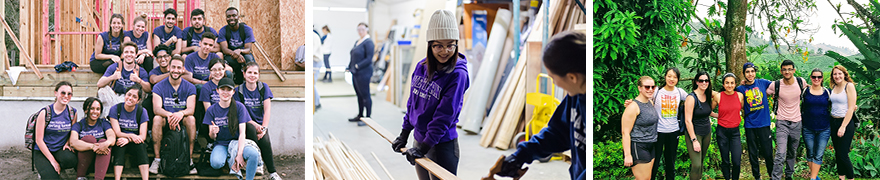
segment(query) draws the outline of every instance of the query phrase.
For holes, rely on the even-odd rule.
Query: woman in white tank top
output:
[[[849,153],[855,128],[853,122],[854,113],[856,109],[857,92],[850,76],[845,67],[838,65],[833,67],[830,81],[831,93],[829,99],[832,104],[830,115],[832,116],[831,125],[831,139],[836,150],[835,152],[837,167],[837,173],[841,179],[845,178],[850,179],[854,178],[853,166],[849,157]]]

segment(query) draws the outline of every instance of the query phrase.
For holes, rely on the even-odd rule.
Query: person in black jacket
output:
[[[365,124],[359,120],[362,117],[370,117],[372,104],[369,87],[369,81],[373,71],[372,62],[375,47],[373,42],[368,33],[368,25],[365,23],[358,23],[357,30],[360,38],[350,52],[351,60],[348,67],[348,71],[352,73],[352,83],[356,93],[358,101],[358,114],[353,118],[348,120],[351,122],[358,122],[358,126],[364,126]],[[366,114],[364,114],[364,109],[366,110]]]

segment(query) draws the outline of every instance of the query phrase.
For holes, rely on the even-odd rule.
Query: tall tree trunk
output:
[[[728,0],[728,6],[724,28],[722,34],[725,44],[725,49],[727,72],[737,74],[740,80],[745,79],[742,75],[742,65],[747,62],[746,49],[745,45],[746,45],[745,25],[747,13],[748,0]]]

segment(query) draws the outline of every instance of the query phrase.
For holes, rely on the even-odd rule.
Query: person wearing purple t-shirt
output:
[[[195,108],[196,98],[196,87],[191,83],[181,78],[186,71],[183,66],[183,59],[175,55],[169,63],[170,73],[170,77],[156,84],[152,93],[153,99],[153,107],[155,116],[152,120],[153,125],[153,129],[152,133],[154,141],[154,148],[155,158],[149,169],[150,173],[157,173],[160,160],[160,139],[162,139],[162,133],[167,123],[169,129],[174,130],[181,128],[181,122],[185,126],[188,137],[189,149],[190,158],[192,155],[193,145],[196,135],[196,124],[193,116]],[[194,168],[191,174],[195,173]]]
[[[125,157],[126,154],[130,155],[130,164],[137,165],[143,179],[148,178],[148,160],[145,140],[146,140],[149,117],[147,109],[139,105],[145,95],[145,93],[139,85],[135,85],[126,89],[125,98],[125,102],[117,104],[111,107],[108,116],[114,132],[118,138],[112,153],[114,157]],[[115,176],[118,180],[121,176],[125,162],[125,158],[115,158],[113,163]]]
[[[245,63],[254,61],[251,47],[256,41],[251,27],[239,22],[239,11],[234,7],[229,7],[226,11],[226,20],[228,24],[219,30],[217,41],[220,46],[220,50],[224,54],[224,58],[233,69],[233,79],[236,84],[242,84],[244,80],[242,67]]]
[[[204,105],[205,110],[212,105],[220,101],[219,95],[216,90],[218,87],[217,85],[221,79],[225,77],[225,63],[223,59],[216,58],[211,60],[209,64],[210,70],[210,80],[205,83],[199,90],[199,95],[197,100]]]
[[[34,165],[38,172],[40,177],[44,179],[60,179],[60,172],[62,169],[73,168],[77,165],[77,156],[72,150],[69,143],[69,139],[71,128],[77,117],[76,110],[68,105],[73,94],[71,84],[66,81],[62,81],[56,84],[54,93],[55,97],[55,102],[39,111],[36,123],[34,136],[35,146],[33,147],[32,160]]]
[[[271,141],[268,133],[271,108],[271,100],[274,96],[266,83],[257,81],[260,79],[259,66],[256,62],[249,62],[245,64],[245,71],[244,73],[245,83],[235,88],[235,93],[234,98],[242,103],[247,107],[247,111],[252,120],[247,123],[246,138],[255,141],[261,151],[262,156],[266,169],[270,173],[270,177],[277,177],[276,171],[272,157],[273,153],[272,148]],[[257,172],[262,172],[259,168]]]
[[[405,148],[411,131],[415,131],[414,137],[415,141],[413,147],[403,152],[409,162],[415,166],[414,159],[426,157],[433,161],[453,174],[456,174],[459,160],[459,148],[457,137],[456,127],[462,106],[464,94],[469,87],[469,80],[466,57],[458,52],[457,45],[459,35],[454,13],[447,10],[438,10],[433,13],[427,31],[427,40],[430,47],[426,58],[422,60],[416,65],[412,79],[411,95],[408,100],[407,112],[403,119],[401,134],[392,143],[393,151],[398,152]],[[436,179],[424,168],[420,165],[416,165],[416,171],[420,180]]]
[[[217,90],[220,96],[220,101],[207,109],[204,119],[202,120],[202,124],[209,125],[209,137],[216,140],[210,156],[210,164],[212,168],[219,169],[228,163],[231,170],[234,173],[241,179],[242,177],[240,169],[246,171],[245,179],[250,180],[254,179],[260,160],[260,152],[251,140],[245,138],[246,123],[251,121],[250,117],[247,113],[245,105],[234,100],[233,96],[234,92],[233,88],[234,84],[232,78],[224,78],[219,81],[219,87]]]
[[[110,19],[110,30],[102,33],[98,35],[94,45],[94,51],[90,59],[90,69],[95,73],[103,74],[111,64],[121,62],[121,50],[120,46],[123,41],[123,36],[124,17],[120,14],[113,14]]]
[[[109,106],[124,101],[123,94],[125,89],[135,84],[138,84],[145,88],[148,93],[151,89],[146,70],[138,66],[135,61],[135,55],[137,51],[137,45],[132,42],[125,42],[123,45],[123,62],[121,63],[122,67],[117,67],[121,64],[119,63],[111,65],[101,78],[98,80],[97,85],[100,89],[98,91],[98,97],[105,105],[104,109],[109,109]]]
[[[137,64],[141,65],[148,72],[152,70],[154,65],[153,60],[153,54],[151,48],[150,33],[146,31],[146,14],[143,14],[134,19],[133,24],[133,29],[129,31],[124,32],[124,42],[134,42],[137,46],[137,52],[136,56]]]
[[[203,9],[194,9],[191,13],[191,27],[184,28],[182,31],[182,38],[178,40],[178,44],[181,46],[177,46],[178,50],[182,55],[186,56],[186,55],[196,51],[201,51],[200,47],[201,45],[202,36],[205,34],[212,34],[216,35],[217,33],[214,29],[205,25],[205,17]],[[211,53],[220,51],[219,46],[214,42],[210,43],[214,45],[209,49]]]
[[[164,45],[170,47],[170,50],[167,52],[171,55],[179,54],[180,53],[176,46],[179,39],[183,37],[182,29],[174,25],[177,23],[177,11],[172,8],[168,8],[163,12],[164,22],[164,26],[157,27],[153,30],[152,43],[154,49],[160,45]]]
[[[85,100],[83,107],[86,116],[72,126],[71,134],[69,140],[72,147],[78,151],[78,164],[76,170],[77,179],[85,179],[90,166],[94,165],[95,175],[95,179],[104,179],[111,159],[111,147],[116,143],[116,136],[109,123],[101,114],[103,106],[101,101],[94,97],[90,97]]]
[[[202,49],[195,54],[192,54],[185,57],[186,61],[184,66],[188,72],[182,77],[186,80],[198,85],[205,84],[209,79],[210,73],[211,73],[210,69],[209,64],[212,59],[220,59],[220,57],[213,53],[210,53],[209,50],[214,47],[214,42],[216,38],[215,34],[206,33],[201,36],[201,46],[198,48]]]

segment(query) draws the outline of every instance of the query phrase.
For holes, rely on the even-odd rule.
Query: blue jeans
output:
[[[245,146],[244,150],[242,155],[244,160],[247,161],[245,170],[246,172],[246,179],[250,180],[254,179],[257,166],[259,162],[260,157],[260,153],[255,149],[253,147]],[[223,167],[227,162],[228,157],[230,156],[227,150],[228,147],[225,145],[215,145],[211,153],[210,162],[211,166],[215,169],[219,169]],[[232,164],[231,159],[228,163]]]
[[[822,158],[830,136],[830,128],[828,129],[817,131],[810,130],[809,128],[803,128],[803,138],[806,145],[807,155],[806,159],[811,162],[821,165],[822,163]]]

